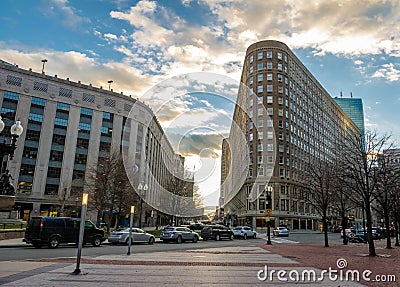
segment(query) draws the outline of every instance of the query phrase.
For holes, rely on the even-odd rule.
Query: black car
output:
[[[213,239],[218,241],[223,239],[221,238],[226,238],[230,240],[232,240],[234,236],[233,231],[227,227],[222,225],[207,225],[209,226],[204,226],[201,232],[201,236],[205,242],[209,239]]]
[[[57,248],[62,243],[78,243],[79,239],[80,218],[60,217],[31,217],[26,228],[24,241],[29,244],[32,244],[35,248],[40,248],[44,245],[47,244],[49,248]],[[84,243],[90,243],[94,246],[100,246],[105,239],[104,236],[104,231],[96,227],[91,221],[87,220],[85,223],[84,239]]]
[[[188,226],[190,227],[187,227],[193,231],[198,232],[200,233],[204,226],[203,224],[199,223],[194,223]]]

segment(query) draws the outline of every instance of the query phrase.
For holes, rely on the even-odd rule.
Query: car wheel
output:
[[[96,247],[100,247],[101,245],[101,238],[97,237],[96,237],[92,243],[93,246]]]
[[[155,240],[153,237],[150,237],[148,243],[150,245],[154,244]]]
[[[221,239],[220,235],[218,233],[215,237],[216,242],[217,241],[220,241]]]
[[[244,234],[243,237],[244,240],[248,239],[247,238],[247,234]]]
[[[52,237],[49,242],[48,245],[48,247],[53,249],[58,247],[60,243],[60,241],[59,237]]]
[[[177,245],[178,244],[182,243],[182,237],[180,236],[178,236],[176,240]]]
[[[196,236],[194,236],[192,241],[193,243],[197,243],[198,239],[198,237]]]
[[[253,238],[256,239],[256,233],[254,233]]]

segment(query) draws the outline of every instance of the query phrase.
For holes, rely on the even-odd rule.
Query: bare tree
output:
[[[118,225],[118,218],[121,212],[124,211],[128,212],[130,205],[134,204],[134,195],[135,193],[132,187],[130,186],[122,160],[122,156],[119,152],[115,152],[108,157],[100,158],[96,166],[89,167],[89,176],[86,183],[92,193],[93,199],[90,203],[90,207],[97,209],[97,219],[98,223],[102,219],[103,211],[108,210],[110,214],[107,218],[106,222],[109,229],[113,218],[113,211],[117,211],[115,223]]]
[[[375,197],[377,204],[375,209],[384,219],[385,224],[386,228],[386,248],[391,249],[390,218],[393,213],[392,211],[397,211],[393,208],[396,207],[396,198],[398,190],[397,189],[400,178],[400,174],[399,170],[390,164],[392,158],[390,153],[384,153],[379,156],[379,181],[376,188],[375,193]]]
[[[382,153],[389,140],[389,135],[378,136],[376,132],[367,131],[365,135],[365,142],[361,135],[348,135],[344,141],[342,148],[341,166],[343,175],[341,179],[348,192],[348,197],[355,203],[361,204],[365,211],[366,217],[367,238],[368,242],[370,256],[376,256],[376,252],[373,239],[372,230],[372,204],[379,179],[380,168],[378,162],[378,154]]]
[[[329,248],[328,235],[328,213],[334,198],[335,184],[336,176],[334,172],[333,164],[327,160],[315,159],[308,162],[305,171],[306,180],[305,183],[305,192],[303,192],[304,198],[321,216],[322,218],[324,234],[324,246]]]

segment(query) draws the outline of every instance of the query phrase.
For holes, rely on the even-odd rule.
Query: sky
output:
[[[100,87],[108,87],[107,80],[114,80],[110,87],[115,91],[140,98],[152,107],[173,144],[187,159],[187,165],[196,171],[205,205],[218,205],[221,137],[228,136],[233,107],[232,96],[237,90],[246,49],[251,43],[268,39],[281,41],[286,43],[333,98],[337,96],[363,98],[366,128],[381,133],[392,133],[392,138],[398,142],[400,137],[400,0],[357,0],[353,1],[295,0],[278,1],[260,0],[181,0],[161,1],[95,0],[2,0],[0,6],[0,59],[17,64],[22,68],[41,72],[43,59],[47,59],[44,73]],[[161,104],[155,94],[148,92],[164,83],[174,83],[177,78],[181,84],[177,93]],[[194,75],[196,81],[202,82],[202,76],[195,73],[205,73],[207,79],[222,77],[212,88],[203,82],[204,92],[193,88],[190,83],[182,79],[182,75]]]

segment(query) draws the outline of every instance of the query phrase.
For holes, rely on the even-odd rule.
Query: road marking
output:
[[[291,244],[295,244],[299,243],[299,242],[287,239],[279,238],[271,238],[271,241],[275,243],[281,244],[282,243]],[[267,238],[262,238],[266,241],[267,241]]]

